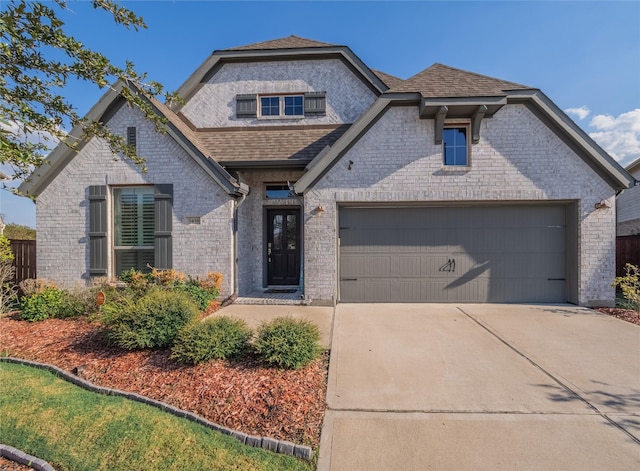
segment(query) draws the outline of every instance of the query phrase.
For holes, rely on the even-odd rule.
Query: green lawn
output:
[[[47,371],[15,364],[0,363],[0,442],[13,446],[49,462],[58,470],[201,470],[312,470],[314,465],[294,458],[244,446],[235,439],[184,419],[176,417],[150,406],[123,398],[101,395],[80,388],[59,378]]]

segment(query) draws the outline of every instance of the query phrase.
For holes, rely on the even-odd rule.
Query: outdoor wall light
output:
[[[322,205],[318,205],[316,209],[316,212],[324,212],[324,207]]]
[[[604,200],[600,200],[602,201],[595,203],[595,209],[603,209],[612,207]]]

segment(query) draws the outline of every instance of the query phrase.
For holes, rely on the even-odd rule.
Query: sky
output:
[[[232,1],[119,1],[145,19],[148,28],[136,32],[114,24],[108,13],[92,9],[90,2],[70,0],[67,11],[61,13],[66,32],[93,49],[101,52],[117,65],[124,66],[125,60],[132,60],[139,72],[147,72],[149,79],[159,81],[169,90],[176,90],[213,51],[294,35],[338,45],[346,45],[371,68],[406,79],[436,62],[540,89],[624,167],[640,157],[640,2],[524,1],[405,1]],[[0,191],[0,211],[6,222],[35,227],[35,204],[30,200],[5,191]],[[86,83],[72,83],[62,93],[83,116],[106,91]]]

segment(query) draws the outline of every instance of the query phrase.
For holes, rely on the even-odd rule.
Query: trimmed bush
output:
[[[172,349],[171,357],[183,363],[192,364],[200,364],[215,359],[228,359],[239,355],[247,349],[249,341],[253,333],[244,320],[232,318],[227,316],[220,317],[208,318],[201,322],[195,322],[188,325],[178,333]]]
[[[112,309],[109,315],[105,316],[110,328],[110,336],[119,347],[126,349],[165,348],[171,346],[178,332],[185,326],[196,319],[199,310],[187,294],[178,292],[154,289],[136,301],[124,302],[117,308]]]
[[[59,317],[65,310],[65,296],[63,292],[56,288],[47,288],[42,291],[23,298],[21,304],[21,319],[33,322],[55,317]]]
[[[212,302],[215,301],[218,295],[218,291],[215,287],[211,288],[204,288],[200,283],[198,279],[189,277],[188,281],[178,283],[172,288],[176,291],[186,292],[196,304],[201,311],[205,311]]]
[[[255,348],[264,361],[282,368],[291,369],[299,369],[309,364],[318,357],[322,349],[320,345],[320,333],[316,325],[309,321],[305,320],[286,317],[279,317],[270,322],[262,324],[258,329]]]

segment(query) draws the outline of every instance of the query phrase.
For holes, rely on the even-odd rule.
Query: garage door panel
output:
[[[399,302],[425,301],[430,302],[562,302],[566,300],[565,287],[565,206],[557,205],[526,206],[502,206],[403,208],[340,208],[340,301]]]

